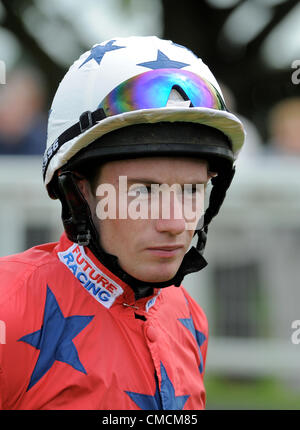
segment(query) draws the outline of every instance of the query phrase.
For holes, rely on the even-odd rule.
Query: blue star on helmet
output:
[[[86,374],[86,371],[79,359],[78,352],[72,340],[90,323],[94,316],[72,315],[74,316],[64,317],[55,297],[48,285],[47,290],[43,323],[41,329],[22,337],[18,340],[27,343],[40,351],[39,356],[34,369],[28,386],[27,391],[35,385],[48,371],[56,360],[67,364],[71,366],[76,370]]]
[[[189,65],[189,64],[169,59],[162,51],[158,50],[157,57],[157,59],[153,61],[150,61],[137,64],[139,66],[146,67],[154,70],[155,69],[171,68],[180,69],[184,67]]]
[[[113,39],[115,40],[111,40],[104,45],[98,45],[92,48],[90,54],[86,59],[79,67],[80,68],[85,64],[91,60],[93,59],[100,65],[101,62],[104,56],[107,52],[109,52],[123,48],[125,48],[124,46],[120,46],[114,45],[112,44],[117,40]]]
[[[201,332],[195,329],[195,328],[192,317],[188,318],[179,318],[179,320],[192,334],[197,342],[200,360],[200,363],[199,370],[201,374],[203,371],[203,358],[201,352],[200,347],[204,342],[206,339],[205,335]]]
[[[190,396],[186,395],[176,396],[174,387],[170,379],[162,362],[160,363],[161,377],[161,387],[159,391],[159,384],[157,376],[155,374],[155,379],[156,389],[154,395],[150,395],[137,393],[128,391],[125,391],[129,396],[136,404],[140,409],[145,410],[183,410],[185,404],[187,400]]]

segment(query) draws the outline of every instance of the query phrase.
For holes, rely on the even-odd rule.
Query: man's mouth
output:
[[[147,252],[148,251],[153,254],[160,257],[171,257],[175,256],[181,252],[184,247],[185,246],[178,244],[180,245],[163,245],[152,247],[147,248]]]

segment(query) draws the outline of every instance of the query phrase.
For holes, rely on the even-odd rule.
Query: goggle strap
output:
[[[44,180],[48,165],[50,161],[53,156],[63,144],[76,137],[84,132],[93,126],[99,121],[103,120],[107,116],[102,108],[100,108],[92,112],[90,111],[86,111],[81,114],[78,122],[73,125],[66,130],[54,141],[52,145],[48,148],[43,161],[43,172]]]

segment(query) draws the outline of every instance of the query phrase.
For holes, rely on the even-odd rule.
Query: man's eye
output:
[[[151,193],[151,186],[146,186],[142,187],[140,191],[141,193],[145,193],[146,194]]]
[[[139,185],[141,186],[131,187],[130,188],[128,192],[128,196],[133,197],[137,197],[141,195],[144,196],[149,195],[147,194],[151,193],[151,186]]]
[[[191,194],[195,194],[198,190],[196,185],[187,185],[189,186],[185,186],[184,189],[184,193]]]

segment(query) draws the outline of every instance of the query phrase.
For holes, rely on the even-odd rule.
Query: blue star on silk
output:
[[[155,391],[154,396],[143,394],[127,391],[125,391],[134,402],[143,410],[161,410],[162,406],[159,388],[159,384],[156,373],[155,373],[154,377],[155,377],[156,390]]]
[[[125,48],[124,46],[120,46],[114,45],[113,44],[115,41],[115,39],[108,42],[104,45],[98,45],[92,48],[90,54],[86,59],[79,67],[80,68],[85,64],[88,62],[93,59],[100,65],[101,62],[104,56],[107,52],[109,52],[123,48]]]
[[[169,378],[165,368],[161,361],[161,388],[159,391],[159,384],[158,379],[155,373],[155,378],[156,388],[154,396],[143,394],[133,392],[125,391],[136,404],[143,410],[182,410],[186,402],[189,397],[189,395],[176,396],[173,384]]]
[[[198,348],[200,360],[200,363],[199,370],[201,374],[203,371],[203,358],[201,352],[200,347],[204,342],[206,339],[205,335],[201,332],[195,329],[195,328],[192,317],[188,318],[180,318],[179,321],[191,332],[195,339],[198,345]]]
[[[153,61],[150,61],[137,64],[139,66],[145,67],[155,70],[153,69],[174,68],[179,69],[189,65],[189,64],[169,59],[164,53],[159,50],[158,49],[157,58],[157,59]]]
[[[68,364],[76,370],[87,374],[79,358],[77,350],[72,340],[90,323],[94,316],[85,316],[77,315],[64,317],[55,297],[48,285],[47,290],[43,323],[41,329],[20,338],[19,341],[27,343],[39,350],[41,350],[28,386],[27,391],[35,385],[47,372],[51,368],[55,361],[59,361]]]

